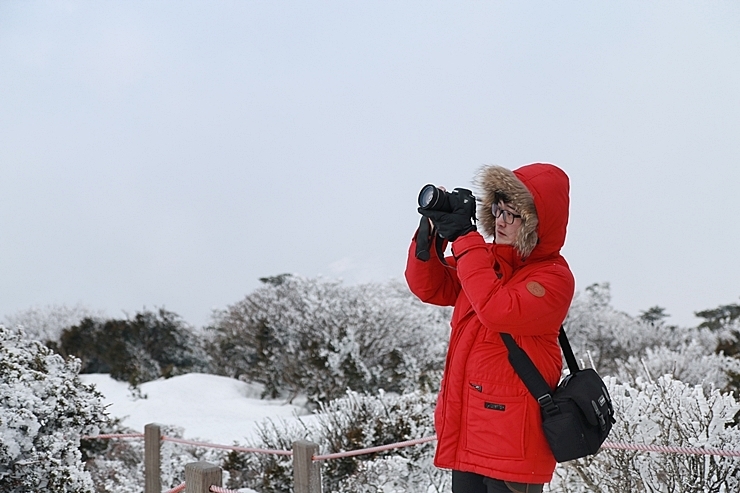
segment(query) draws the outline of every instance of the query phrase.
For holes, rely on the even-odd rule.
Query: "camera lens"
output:
[[[426,209],[433,208],[433,206],[437,201],[440,190],[436,186],[429,184],[423,187],[419,195],[418,201],[420,208]]]
[[[452,208],[450,202],[450,193],[442,190],[432,184],[428,184],[422,188],[418,198],[418,205],[423,209],[451,212]]]

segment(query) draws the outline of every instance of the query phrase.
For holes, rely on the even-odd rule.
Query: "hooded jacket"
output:
[[[545,483],[551,480],[556,463],[544,436],[539,406],[512,367],[500,333],[509,333],[527,353],[552,388],[556,386],[561,375],[562,359],[557,337],[573,297],[576,282],[560,251],[565,241],[569,204],[569,181],[567,175],[555,165],[536,163],[512,171],[498,166],[483,167],[478,177],[480,203],[478,209],[479,227],[486,236],[495,236],[495,221],[491,207],[500,193],[505,193],[507,200],[523,217],[514,245],[489,244],[477,230],[461,236],[452,243],[453,256],[446,259],[446,266],[434,255],[426,263],[415,258],[415,240],[410,247],[405,276],[411,291],[424,302],[453,307],[452,327],[442,383],[435,412],[435,426],[438,440],[434,464],[439,467],[475,473],[502,480],[529,483]]]

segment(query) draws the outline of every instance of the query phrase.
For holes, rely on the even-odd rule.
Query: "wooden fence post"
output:
[[[145,493],[161,493],[161,457],[160,453],[161,437],[161,429],[159,424],[150,423],[145,426],[145,455],[144,459],[145,481]]]
[[[210,493],[210,487],[214,485],[220,487],[222,486],[222,471],[220,467],[206,462],[189,463],[185,467],[185,482],[186,484],[185,493]]]
[[[321,471],[319,462],[313,461],[313,456],[317,454],[319,450],[318,444],[306,441],[296,441],[293,445],[294,493],[321,493]]]

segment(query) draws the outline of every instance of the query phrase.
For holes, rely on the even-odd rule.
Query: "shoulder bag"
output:
[[[508,359],[525,385],[540,405],[545,436],[557,461],[563,462],[595,454],[606,439],[615,421],[611,398],[601,377],[592,369],[580,369],[578,365],[562,325],[558,338],[570,372],[553,391],[525,351],[518,345],[510,334],[500,333],[509,353]]]

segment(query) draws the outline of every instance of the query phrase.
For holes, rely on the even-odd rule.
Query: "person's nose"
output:
[[[504,222],[503,214],[499,213],[499,214],[496,218],[495,222],[497,227],[505,227],[506,225],[505,220]]]

